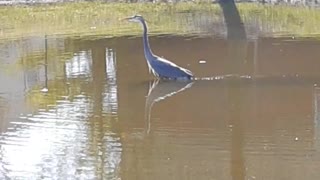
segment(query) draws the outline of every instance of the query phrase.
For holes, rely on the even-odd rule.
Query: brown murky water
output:
[[[319,124],[320,82],[320,43],[319,39],[290,37],[270,38],[279,31],[275,26],[259,22],[259,20],[243,24],[235,5],[231,3],[220,3],[223,18],[217,20],[207,13],[193,14],[183,13],[190,28],[185,30],[196,35],[187,37],[170,35],[151,37],[151,44],[155,52],[191,70],[196,74],[197,80],[188,82],[156,81],[149,75],[143,54],[141,38],[129,37],[102,39],[87,37],[75,39],[58,36],[49,36],[46,42],[44,37],[30,37],[0,40],[0,179],[173,179],[319,179],[320,159],[320,128]],[[216,34],[224,38],[214,38]]]
[[[301,39],[285,38],[259,38],[251,40],[199,37],[159,36],[151,38],[151,45],[155,53],[163,56],[193,71],[200,80],[190,82],[154,81],[148,72],[143,54],[141,38],[128,37],[96,40],[78,40],[66,39],[52,36],[48,38],[46,51],[44,38],[35,37],[1,42],[0,65],[0,179],[207,179],[319,179],[320,159],[320,90],[319,86],[320,80],[320,41],[310,38]]]

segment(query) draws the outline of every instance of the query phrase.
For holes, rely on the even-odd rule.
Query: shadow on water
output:
[[[227,65],[230,67],[230,74],[247,75],[252,76],[252,74],[247,74],[252,68],[252,63],[246,61],[247,43],[247,38],[244,26],[236,6],[234,0],[222,0],[218,2],[222,9],[227,29],[227,34],[228,52],[229,56]],[[241,116],[241,110],[244,105],[243,102],[244,101],[243,97],[245,97],[238,88],[228,88],[227,95],[229,100],[228,104],[231,105],[226,107],[230,114],[229,121],[232,128],[231,139],[231,173],[232,179],[236,180],[242,180],[246,179],[244,156],[243,151],[244,145],[243,124]]]

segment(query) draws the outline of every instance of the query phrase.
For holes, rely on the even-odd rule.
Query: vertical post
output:
[[[44,71],[45,75],[45,88],[47,92],[48,90],[48,77],[47,72],[48,74],[47,66],[48,50],[47,35],[45,35],[45,57],[44,62],[45,60],[44,64],[44,68],[45,72]]]

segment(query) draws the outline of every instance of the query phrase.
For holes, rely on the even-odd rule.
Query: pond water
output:
[[[141,37],[129,37],[98,39],[88,37],[75,39],[56,36],[40,37],[30,37],[0,41],[0,179],[196,179],[320,179],[320,157],[320,70],[320,40],[312,38],[283,37],[279,38],[263,37],[249,39],[228,37],[224,38],[164,35],[150,37],[151,46],[155,53],[193,71],[198,79],[190,82],[156,81],[149,73],[144,57]]]

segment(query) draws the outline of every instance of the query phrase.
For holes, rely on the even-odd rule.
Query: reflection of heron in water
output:
[[[150,48],[147,33],[147,26],[145,21],[143,17],[139,15],[136,15],[131,17],[125,18],[131,22],[136,22],[140,23],[143,27],[144,31],[143,36],[143,41],[145,58],[146,58],[149,70],[149,72],[152,72],[157,78],[172,79],[191,79],[193,76],[192,72],[173,63],[163,58],[157,56],[153,54]]]
[[[161,101],[168,97],[172,96],[189,88],[193,85],[194,82],[182,81],[176,81],[178,82],[170,81],[158,80],[154,80],[150,82],[149,87],[149,91],[146,99],[145,110],[145,118],[147,121],[147,133],[151,132],[150,131],[151,122],[150,121],[152,108],[154,104]]]

